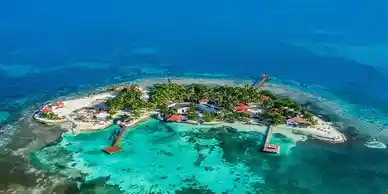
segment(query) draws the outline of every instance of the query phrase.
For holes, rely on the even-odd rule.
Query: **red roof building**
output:
[[[205,104],[209,102],[209,100],[207,99],[202,99],[198,101],[201,103],[199,104]]]
[[[43,114],[44,113],[52,112],[51,109],[50,109],[46,107],[45,106],[42,110]]]
[[[238,112],[244,112],[248,110],[248,106],[247,106],[243,104],[238,104],[240,105],[235,106],[233,109]]]
[[[167,119],[167,121],[174,122],[180,122],[182,120],[182,116],[180,115],[171,115],[173,116],[169,116]]]
[[[54,106],[58,108],[63,108],[64,106],[64,102],[57,102],[51,105]]]

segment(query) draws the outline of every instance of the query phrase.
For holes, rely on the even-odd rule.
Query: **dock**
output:
[[[121,151],[124,150],[123,148],[119,147],[119,144],[127,130],[129,128],[134,126],[138,123],[146,120],[150,117],[151,113],[148,113],[139,119],[128,123],[129,122],[123,122],[119,121],[117,124],[121,129],[120,133],[117,137],[112,146],[105,147],[103,150],[107,153],[109,154],[113,154]]]
[[[272,135],[273,129],[273,127],[269,125],[267,129],[266,137],[265,138],[265,142],[263,147],[262,152],[270,153],[274,153],[279,154],[280,152],[280,146],[276,145],[270,144],[270,139]]]
[[[124,149],[118,146],[118,145],[123,137],[127,129],[127,128],[123,127],[125,126],[119,126],[121,127],[121,131],[117,138],[116,139],[113,145],[111,146],[106,147],[105,146],[104,151],[109,154],[113,154],[119,152],[123,150]]]
[[[261,78],[260,79],[258,78],[255,79],[252,85],[252,87],[256,87],[260,89],[262,89],[264,85],[264,84],[269,78],[270,77],[266,74],[262,74]]]

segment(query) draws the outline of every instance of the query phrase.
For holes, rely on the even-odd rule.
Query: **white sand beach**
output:
[[[47,123],[61,123],[67,121],[69,121],[73,123],[77,129],[82,131],[85,130],[96,130],[103,129],[107,127],[112,124],[112,121],[98,122],[86,122],[74,119],[72,115],[76,111],[83,108],[86,108],[100,105],[100,104],[105,102],[106,100],[115,96],[115,92],[107,92],[85,97],[74,99],[62,101],[64,104],[64,108],[57,108],[52,110],[53,113],[61,117],[66,118],[59,120],[50,120],[38,117],[37,118],[36,113],[33,117],[39,121]]]
[[[113,92],[104,92],[106,93],[102,93],[81,98],[63,101],[64,103],[64,107],[62,108],[56,109],[52,111],[59,116],[65,117],[69,115],[76,110],[87,107],[92,107],[92,106],[100,104],[101,102],[105,102],[107,99],[115,97],[115,93]]]
[[[298,133],[299,133],[313,137],[313,138],[334,143],[342,143],[346,141],[347,140],[344,134],[343,134],[336,129],[331,123],[323,121],[323,120],[317,117],[314,118],[317,120],[317,125],[312,126],[308,127],[292,127],[285,125],[280,125],[279,127],[292,130]]]
[[[273,133],[279,133],[293,140],[294,142],[305,141],[310,137],[332,143],[342,143],[347,140],[345,136],[334,127],[327,122],[323,121],[322,119],[316,118],[318,120],[318,124],[314,126],[302,128],[303,127],[294,127],[286,125],[280,125],[274,126]],[[234,123],[224,123],[213,125],[208,125],[208,127],[221,126],[228,126],[236,129],[240,131],[255,131],[265,133],[267,127],[262,125],[250,124],[236,122]]]

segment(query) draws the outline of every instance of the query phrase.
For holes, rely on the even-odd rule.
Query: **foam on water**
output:
[[[32,154],[35,159],[34,163],[47,170],[62,173],[74,179],[81,175],[76,170],[86,174],[86,181],[109,176],[108,184],[117,185],[126,193],[159,192],[173,193],[181,188],[198,187],[209,189],[216,193],[228,192],[233,193],[245,193],[249,191],[255,192],[254,184],[265,184],[260,171],[253,171],[243,162],[230,163],[224,159],[225,150],[219,146],[219,140],[212,138],[202,138],[188,135],[189,128],[193,129],[199,126],[182,124],[174,124],[174,130],[168,125],[161,123],[155,119],[151,119],[128,131],[120,146],[124,147],[124,151],[111,155],[106,154],[101,150],[112,142],[108,138],[115,129],[114,125],[103,131],[77,135],[65,134],[62,141],[55,145],[44,148]],[[282,145],[281,155],[290,153],[290,142],[274,138],[274,142]],[[256,152],[256,157],[260,157],[260,153]],[[195,144],[191,141],[195,137]]]

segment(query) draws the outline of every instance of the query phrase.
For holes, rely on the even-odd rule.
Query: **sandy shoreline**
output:
[[[320,119],[318,122],[320,124],[314,127],[303,128],[297,127],[293,127],[285,125],[278,125],[273,127],[273,133],[278,133],[283,135],[289,138],[295,142],[306,141],[310,137],[332,143],[342,143],[346,141],[346,137],[332,126],[325,122]],[[225,123],[219,123],[200,125],[200,126],[205,128],[210,127],[220,127],[225,126],[234,128],[240,131],[254,131],[262,133],[265,133],[267,128],[266,126],[254,124],[248,124],[236,122],[234,123],[229,123],[223,122]],[[194,124],[192,123],[181,123],[184,124]],[[319,130],[321,129],[327,129],[325,130]]]

